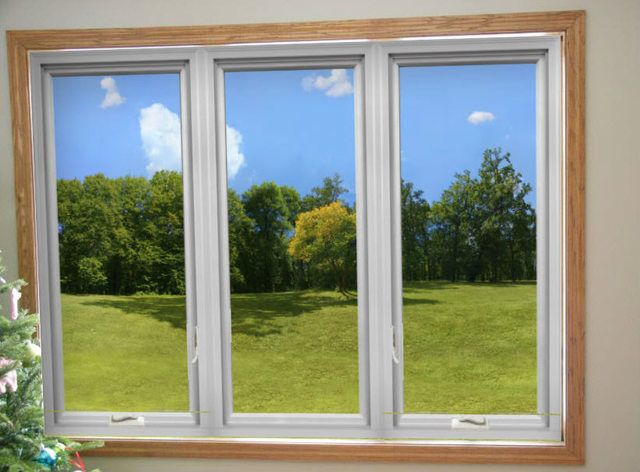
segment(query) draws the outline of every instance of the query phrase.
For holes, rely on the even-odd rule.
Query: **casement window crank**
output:
[[[111,414],[110,421],[111,425],[126,426],[144,426],[145,422],[144,416],[139,415],[127,414],[116,414]]]
[[[489,425],[488,421],[486,417],[464,417],[460,418],[453,418],[451,424],[451,429],[489,429]]]

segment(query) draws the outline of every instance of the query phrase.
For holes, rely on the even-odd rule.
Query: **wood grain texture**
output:
[[[566,446],[487,446],[465,445],[459,446],[410,444],[399,442],[379,442],[371,441],[358,444],[347,444],[336,442],[323,444],[246,442],[242,441],[212,439],[208,440],[177,440],[107,440],[104,448],[86,452],[86,455],[128,457],[141,456],[152,457],[226,458],[231,459],[291,460],[371,462],[375,461],[398,462],[469,463],[489,463],[574,464],[581,463]]]
[[[565,147],[566,164],[565,168],[566,204],[565,216],[566,228],[566,285],[565,289],[566,315],[566,331],[565,335],[566,357],[566,407],[565,430],[566,444],[580,463],[584,463],[585,454],[584,419],[585,353],[585,148],[585,15],[575,18],[573,25],[565,32],[565,75],[566,101],[565,120],[566,124]]]
[[[565,253],[566,275],[565,297],[566,307],[566,399],[564,444],[556,446],[470,446],[420,445],[397,442],[328,443],[324,444],[311,443],[253,442],[220,439],[184,440],[113,439],[106,442],[106,446],[87,454],[106,456],[126,456],[308,460],[473,463],[545,463],[584,464],[584,309],[584,238],[585,210],[584,203],[585,115],[584,94],[585,66],[585,13],[581,11],[338,21],[266,24],[110,29],[7,31],[12,118],[18,243],[19,275],[31,284],[24,289],[24,305],[34,311],[38,310],[33,162],[30,108],[28,57],[30,51],[39,50],[148,46],[209,45],[287,41],[355,39],[383,39],[474,34],[550,32],[563,34],[566,109],[565,150],[565,216],[566,230]]]
[[[576,11],[547,12],[404,18],[309,22],[173,27],[101,29],[10,31],[6,33],[29,50],[72,49],[85,48],[183,45],[207,45],[288,41],[358,39],[395,39],[405,37],[418,37],[446,35],[540,32],[562,32],[585,12]]]
[[[12,117],[12,139],[14,159],[14,186],[16,206],[16,221],[18,260],[18,276],[29,283],[22,290],[22,306],[34,312],[38,312],[37,294],[38,292],[36,246],[33,159],[31,133],[31,119],[28,56],[28,48],[13,36],[7,34],[10,94]]]

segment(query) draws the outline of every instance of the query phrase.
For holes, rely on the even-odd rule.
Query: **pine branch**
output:
[[[44,432],[44,416],[42,408],[42,380],[40,363],[34,360],[33,347],[34,335],[38,321],[38,316],[15,308],[19,293],[12,292],[12,312],[16,319],[12,320],[0,313],[0,359],[4,365],[0,369],[0,381],[14,370],[17,378],[17,389],[13,392],[12,383],[15,379],[10,379],[4,394],[0,394],[0,472],[31,472],[52,471],[59,472],[72,470],[73,466],[71,462],[76,452],[96,447],[100,447],[103,443],[77,443],[64,438],[46,436]],[[25,283],[20,280],[8,282],[1,277],[5,271],[0,259],[0,294],[22,287]],[[35,461],[43,446],[53,450],[57,458],[53,467]]]

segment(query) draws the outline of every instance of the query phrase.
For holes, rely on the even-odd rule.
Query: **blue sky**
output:
[[[400,71],[401,168],[403,178],[414,182],[430,202],[439,198],[442,192],[451,182],[455,173],[468,169],[475,175],[479,167],[484,149],[498,147],[511,153],[511,158],[516,170],[522,173],[524,179],[535,187],[536,149],[535,84],[535,64],[500,64],[495,65],[438,66],[426,67],[403,67]],[[535,204],[535,197],[532,191],[529,202]]]
[[[110,178],[128,175],[149,177],[160,166],[180,171],[180,129],[179,125],[180,103],[179,74],[149,74],[139,75],[53,77],[55,143],[57,178],[81,178],[101,172]]]
[[[244,157],[244,164],[235,175],[228,171],[229,185],[241,193],[253,184],[268,180],[295,187],[304,196],[312,187],[320,185],[324,177],[338,173],[343,179],[345,187],[349,189],[348,200],[353,201],[355,194],[355,162],[353,78],[351,69],[332,74],[329,70],[296,70],[292,71],[229,72],[225,74],[225,94],[227,125],[242,135],[241,151]],[[234,160],[230,155],[228,162]]]
[[[353,202],[355,194],[354,117],[353,78],[351,70],[295,70],[291,71],[229,72],[225,74],[228,180],[231,187],[242,193],[253,184],[269,180],[295,187],[303,195],[321,183],[323,177],[339,172],[349,192],[345,199]],[[535,183],[535,66],[530,64],[503,65],[442,66],[401,68],[400,81],[402,176],[424,191],[429,202],[437,199],[452,180],[455,173],[468,169],[475,173],[486,147],[499,147],[511,152],[514,164],[528,182]],[[180,107],[179,76],[174,74],[57,77],[53,79],[57,170],[58,178],[80,178],[100,172],[112,177],[127,175],[150,177],[160,169],[180,170]]]

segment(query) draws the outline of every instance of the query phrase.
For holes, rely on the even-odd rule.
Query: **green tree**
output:
[[[288,211],[288,221],[292,228],[293,227],[297,218],[297,217],[301,210],[301,200],[300,196],[298,192],[295,188],[289,186],[283,185],[280,189]]]
[[[59,182],[58,199],[59,234],[61,267],[63,271],[63,290],[71,292],[83,292],[83,283],[79,277],[79,262],[83,257],[96,258],[105,271],[118,238],[118,230],[120,226],[118,210],[118,195],[113,181],[102,174],[85,177],[82,183],[76,181]],[[113,288],[109,282],[109,288],[111,292]]]
[[[336,289],[345,295],[349,293],[349,288],[355,284],[356,268],[356,215],[348,210],[341,202],[333,202],[328,205],[300,214],[296,222],[295,234],[289,245],[289,254],[298,259],[313,265],[319,270],[327,272],[333,279]]]
[[[108,277],[111,288],[109,293],[120,294],[127,294],[142,290],[149,290],[148,282],[151,277],[151,265],[147,256],[150,252],[149,248],[152,244],[150,236],[153,232],[150,227],[154,226],[147,216],[150,197],[150,185],[148,180],[142,177],[134,177],[128,176],[113,180],[118,193],[118,204],[119,224],[114,233],[113,249],[108,262]]]
[[[62,179],[58,181],[59,248],[60,252],[61,282],[63,292],[81,293],[100,292],[115,294],[126,294],[138,291],[179,294],[184,293],[184,247],[182,178],[180,173],[171,171],[157,172],[151,180],[140,177],[125,177],[110,179],[101,174],[86,177],[83,181]]]
[[[516,171],[511,161],[509,153],[503,154],[500,148],[485,150],[479,172],[477,187],[478,217],[475,234],[478,243],[480,261],[485,277],[492,281],[509,278],[513,280],[524,277],[529,277],[535,275],[535,212],[526,199],[531,190],[531,185],[522,181],[522,175]]]
[[[327,205],[339,201],[341,196],[349,190],[342,186],[343,182],[341,177],[337,173],[332,176],[323,178],[322,186],[312,188],[310,193],[302,199],[301,206],[301,211],[304,212]],[[347,206],[345,202],[341,202],[346,206]]]
[[[525,199],[531,191],[531,185],[523,181],[521,174],[515,170],[508,153],[502,154],[501,149],[488,149],[484,152],[477,178],[473,178],[468,170],[456,176],[454,182],[443,193],[441,199],[432,206],[433,228],[430,232],[430,242],[429,253],[433,256],[432,267],[438,266],[442,276],[454,281],[463,278],[472,281],[479,279],[492,281],[535,278],[535,211]]]
[[[185,292],[184,224],[183,203],[182,177],[180,173],[172,171],[161,171],[155,173],[150,182],[150,197],[148,205],[148,218],[153,226],[151,239],[155,245],[151,257],[152,276],[151,274],[153,291],[160,293],[173,294],[181,294]]]
[[[58,233],[61,288],[63,292],[79,292],[79,286],[77,273],[79,260],[82,256],[81,249],[87,245],[83,243],[82,223],[78,220],[80,213],[80,207],[84,191],[82,183],[78,179],[68,180],[60,179],[57,185],[58,217]]]
[[[473,243],[470,232],[476,206],[476,195],[475,190],[476,182],[471,176],[469,170],[460,174],[456,174],[454,182],[443,193],[440,200],[432,205],[432,212],[434,223],[434,232],[433,239],[435,243],[434,252],[438,253],[437,257],[443,276],[453,281],[458,280],[465,275],[473,280],[472,273],[469,269],[470,263],[473,257]]]
[[[252,222],[253,226],[248,236],[248,251],[241,263],[244,276],[250,290],[255,291],[268,291],[283,290],[290,287],[292,274],[291,262],[287,252],[288,235],[292,229],[289,209],[281,188],[273,182],[265,182],[260,185],[254,185],[243,194],[242,201],[247,216]]]
[[[241,268],[241,260],[249,261],[251,256],[250,253],[249,239],[252,229],[256,224],[247,216],[241,199],[233,189],[229,189],[227,196],[228,221],[229,257],[231,292],[241,291],[246,289],[246,280]]]
[[[403,180],[401,184],[401,209],[403,280],[425,280],[429,277],[428,251],[429,245],[430,206],[423,196],[423,190],[414,190],[414,184]]]
[[[82,257],[78,264],[78,281],[80,290],[85,293],[103,293],[107,285],[108,280],[104,273],[101,261],[94,257]]]

